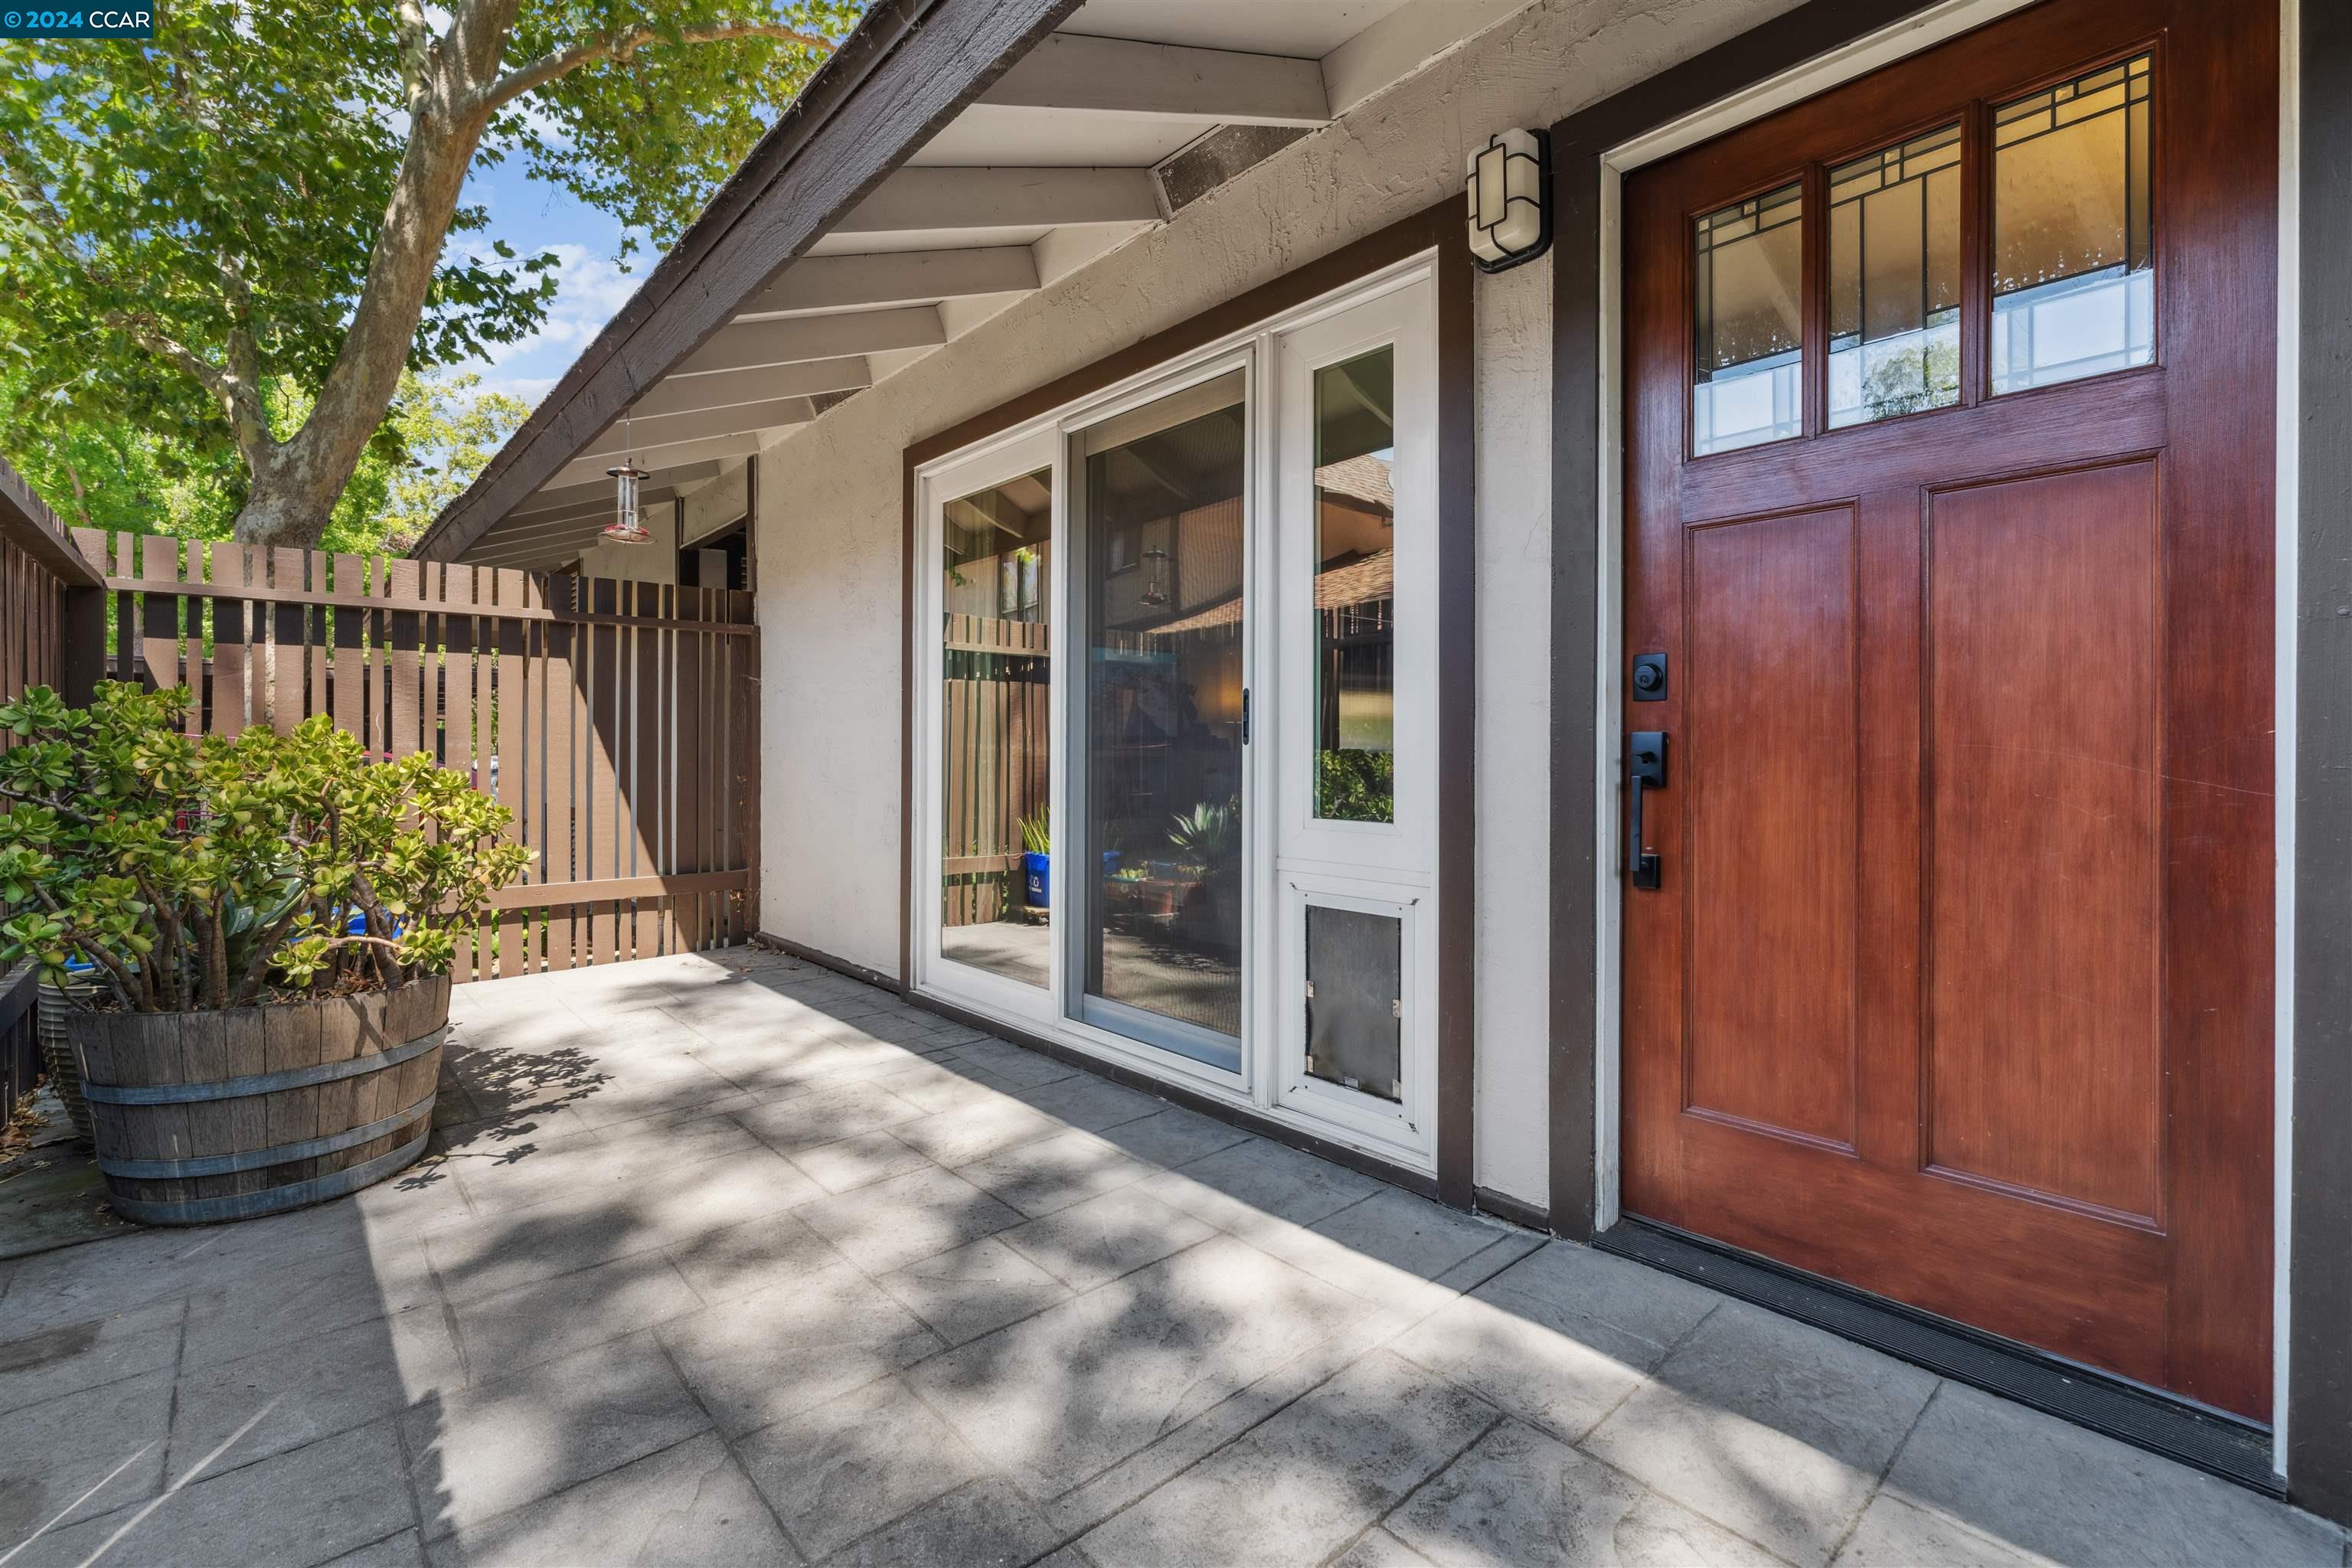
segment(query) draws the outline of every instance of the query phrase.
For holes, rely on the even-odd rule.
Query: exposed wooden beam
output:
[[[734,323],[727,327],[700,350],[682,361],[670,374],[677,376],[940,346],[947,338],[936,306],[923,305],[893,310],[863,310],[839,315]]]
[[[1136,168],[917,167],[899,170],[828,231],[835,236],[880,233],[1156,222],[1161,216],[1150,172]]]
[[[1312,59],[1146,43],[1124,39],[1055,34],[1014,64],[977,100],[983,105],[1086,111],[1198,121],[1202,123],[1319,126],[1331,119],[1320,65]]]
[[[987,294],[1034,290],[1040,286],[1033,252],[1024,245],[947,250],[810,257],[794,261],[777,279],[743,302],[741,316],[820,312],[883,305],[900,305]]]
[[[640,467],[656,470],[669,465],[714,458],[723,459],[751,455],[760,448],[758,436],[746,432],[684,441],[678,445],[660,447],[641,447],[634,455]],[[551,477],[553,482],[565,486],[597,480],[619,456],[618,452],[581,455],[564,465]]]
[[[593,507],[583,506],[567,513],[525,522],[510,521],[495,526],[478,540],[476,550],[468,552],[468,559],[495,543],[572,536],[595,530],[613,520],[615,501],[609,492],[603,503]],[[641,497],[641,508],[665,504],[676,498],[667,495]]]
[[[579,459],[635,458],[648,451],[707,438],[804,423],[814,417],[814,410],[808,398],[793,396],[652,417],[634,417],[625,426],[617,421],[587,443]]]
[[[924,5],[872,5],[679,240],[464,494],[438,518],[415,552],[421,559],[453,559],[494,521],[562,474],[583,444],[640,393],[719,332],[777,268],[780,258],[796,257],[906,160],[907,155],[1076,10],[1080,0],[931,0]]]
[[[801,363],[757,367],[685,377],[669,376],[638,400],[633,410],[639,425],[661,416],[698,410],[865,388],[873,384],[867,363],[863,355]]]
[[[610,481],[600,476],[596,480],[541,489],[509,512],[504,521],[563,509],[586,501],[609,501],[613,493]],[[649,490],[657,486],[672,489],[718,475],[724,465],[719,459],[709,459],[693,463],[675,464],[652,474],[646,488]]]

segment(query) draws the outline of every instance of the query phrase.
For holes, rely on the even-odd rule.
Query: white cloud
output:
[[[590,342],[640,285],[644,273],[623,273],[606,255],[577,243],[559,242],[540,247],[557,256],[558,293],[540,331],[526,338],[495,349],[481,359],[452,367],[456,373],[481,375],[483,390],[509,394],[535,405],[558,379],[558,374]]]
[[[473,365],[458,367],[461,373],[469,370],[483,375],[478,391],[487,395],[494,394],[513,396],[533,408],[555,383],[553,377],[509,377],[498,375],[488,366]]]
[[[643,273],[624,273],[608,258],[577,244],[561,243],[545,247],[558,258],[560,268],[557,297],[535,342],[579,349],[590,342],[642,283]],[[501,357],[510,358],[523,347],[520,344]]]

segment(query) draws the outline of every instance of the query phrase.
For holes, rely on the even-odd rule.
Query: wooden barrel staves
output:
[[[380,1181],[416,1160],[428,1139],[451,992],[446,975],[413,981],[399,991],[213,1012],[173,1014],[76,1014],[68,1026],[113,1209],[128,1220],[158,1225],[204,1224],[253,1217],[332,1199]]]

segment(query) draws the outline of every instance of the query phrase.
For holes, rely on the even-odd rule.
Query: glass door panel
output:
[[[942,958],[1042,990],[1050,980],[1050,620],[1052,470],[1048,468],[945,501],[941,513],[940,677],[939,712],[940,948]]]
[[[1076,598],[1084,618],[1085,678],[1072,801],[1083,813],[1084,892],[1073,865],[1068,890],[1076,897],[1074,963],[1083,984],[1074,1010],[1083,1020],[1228,1069],[1239,1069],[1243,999],[1245,476],[1247,449],[1244,374],[1239,370],[1098,424],[1073,439]]]
[[[1385,346],[1315,372],[1315,445],[1313,482],[1316,541],[1314,612],[1317,629],[1317,772],[1314,812],[1321,819],[1384,823],[1394,821],[1395,648],[1394,348]]]

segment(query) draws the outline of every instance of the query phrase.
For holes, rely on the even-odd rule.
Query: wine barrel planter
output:
[[[76,1013],[68,1026],[112,1206],[123,1218],[152,1225],[192,1225],[255,1217],[321,1202],[363,1188],[404,1168],[423,1152],[429,1132],[451,991],[446,975],[415,981],[398,991],[214,1012],[177,1014]]]

